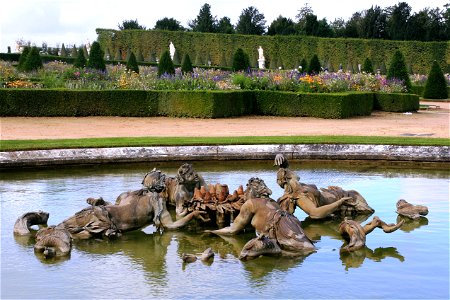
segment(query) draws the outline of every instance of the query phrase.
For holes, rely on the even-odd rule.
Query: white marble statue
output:
[[[170,42],[169,47],[170,56],[172,60],[174,59],[175,49],[175,48],[172,42]]]
[[[265,69],[265,64],[264,51],[262,47],[260,46],[259,45],[258,51],[259,55],[258,62],[259,69]]]

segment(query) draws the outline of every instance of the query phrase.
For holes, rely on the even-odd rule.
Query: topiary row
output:
[[[0,89],[0,116],[30,116],[34,117],[53,116],[120,116],[149,117],[159,115],[177,117],[210,118],[218,118],[248,115],[305,116],[342,119],[355,116],[370,115],[373,108],[389,111],[411,111],[419,109],[419,99],[418,95],[396,94],[350,93],[321,94],[266,91],[154,91],[132,90],[90,91],[49,89]]]

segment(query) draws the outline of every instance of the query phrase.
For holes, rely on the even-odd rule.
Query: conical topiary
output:
[[[313,57],[312,57],[308,67],[308,74],[317,74],[320,72],[321,68],[320,62],[317,55],[315,53]]]
[[[387,75],[387,79],[393,79],[395,78],[403,81],[407,91],[410,92],[412,87],[411,83],[404,58],[402,54],[398,49],[394,54],[391,61]]]
[[[238,48],[235,53],[233,57],[233,67],[232,65],[233,71],[238,71],[247,70],[250,66],[249,58],[247,54],[240,48]]]
[[[435,59],[432,65],[430,72],[429,72],[423,95],[424,98],[429,99],[447,99],[448,97],[447,83],[444,75],[439,65]]]
[[[30,47],[26,46],[27,47],[24,47],[21,54],[19,58],[19,61],[17,67],[19,71],[23,71],[23,68],[28,55],[30,51]]]
[[[79,68],[84,68],[86,65],[87,61],[84,55],[84,52],[81,46],[78,50],[78,52],[74,63],[74,67]]]
[[[42,60],[39,53],[39,50],[35,46],[31,48],[31,49],[27,56],[26,60],[23,66],[23,71],[29,72],[43,67]]]
[[[137,61],[135,56],[133,52],[131,52],[128,60],[126,64],[126,67],[127,71],[131,71],[137,73],[139,73],[139,69]]]
[[[61,57],[67,57],[67,53],[64,43],[63,43],[61,47],[60,54]]]
[[[193,71],[193,67],[191,61],[190,56],[186,53],[183,59],[181,67],[181,71],[184,73],[194,72]]]
[[[308,64],[305,58],[304,58],[300,61],[300,65],[299,66],[303,67],[301,68],[302,72],[307,72]]]
[[[78,53],[78,51],[75,45],[73,45],[71,52],[71,57],[76,58]]]
[[[90,68],[100,70],[105,72],[106,68],[105,62],[103,58],[103,52],[99,44],[96,40],[92,45],[90,50],[89,59],[87,63],[87,67]]]
[[[372,62],[369,58],[366,58],[363,65],[362,71],[369,74],[373,74],[374,72]]]
[[[175,70],[172,59],[171,60],[170,54],[168,50],[166,50],[162,54],[158,64],[158,71],[157,75],[160,76],[164,74],[171,74],[171,75],[175,74]]]

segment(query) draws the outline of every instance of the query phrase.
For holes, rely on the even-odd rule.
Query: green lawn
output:
[[[1,140],[0,151],[37,150],[71,148],[95,148],[118,147],[170,146],[205,145],[267,144],[359,144],[400,145],[423,146],[450,146],[450,139],[444,138],[408,137],[340,136],[266,136],[262,137],[256,136],[249,136],[245,137],[141,137],[119,138],[99,138],[77,139],[60,139],[38,140]]]

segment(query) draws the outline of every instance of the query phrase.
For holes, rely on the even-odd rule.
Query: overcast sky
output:
[[[189,20],[195,19],[204,3],[210,4],[212,15],[219,19],[225,16],[231,18],[231,23],[235,25],[242,10],[250,6],[256,7],[260,13],[264,14],[267,26],[280,15],[294,19],[299,10],[308,2],[319,19],[326,18],[329,22],[340,17],[347,21],[354,12],[365,10],[372,6],[377,5],[383,8],[395,5],[401,1],[375,0],[290,0],[286,1],[266,0],[226,0],[222,1],[212,0],[169,0],[161,1],[139,0],[8,0],[2,2],[0,10],[0,52],[6,52],[8,45],[15,51],[16,40],[23,39],[40,47],[44,41],[48,46],[82,44],[96,40],[97,36],[95,32],[95,28],[103,28],[118,29],[118,24],[125,20],[138,20],[138,23],[152,29],[157,20],[167,17],[176,19],[186,28]],[[406,0],[414,13],[426,7],[442,9],[447,0]]]

